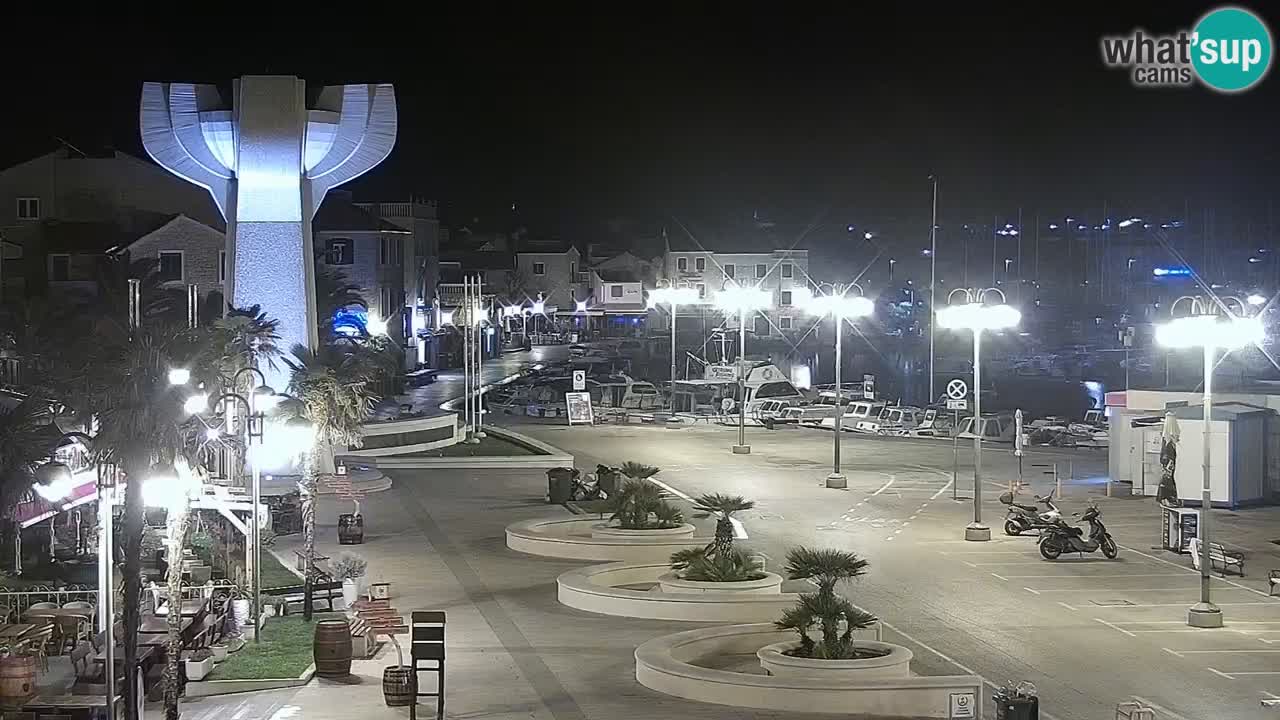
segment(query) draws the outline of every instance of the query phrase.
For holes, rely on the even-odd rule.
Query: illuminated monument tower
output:
[[[365,84],[323,87],[309,104],[305,82],[293,76],[246,76],[234,82],[229,109],[215,86],[186,83],[144,83],[140,117],[144,146],[153,159],[172,173],[209,190],[227,223],[227,298],[237,307],[258,304],[280,323],[280,347],[287,352],[295,343],[314,348],[318,343],[315,316],[314,260],[311,220],[329,190],[370,170],[388,155],[396,140],[397,118],[394,90],[390,84]],[[284,367],[273,371],[265,367],[268,383],[281,392],[288,382]]]

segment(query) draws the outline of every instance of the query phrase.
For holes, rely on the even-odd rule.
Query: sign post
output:
[[[573,392],[580,392],[586,389],[585,381],[586,379],[586,370],[574,370],[572,378]]]
[[[867,400],[875,400],[875,376],[872,374],[863,374],[863,398]],[[839,391],[837,387],[837,395]]]

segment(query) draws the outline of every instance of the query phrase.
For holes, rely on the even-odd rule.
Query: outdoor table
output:
[[[208,598],[183,599],[181,606],[181,613],[183,617],[194,617],[200,615],[205,609],[208,602]],[[155,611],[155,614],[160,617],[165,617],[168,613],[169,604],[167,601],[165,605]]]
[[[152,645],[145,645],[139,644],[138,649],[138,663],[145,666],[150,659],[157,651],[157,647]],[[114,659],[117,664],[123,663],[124,649],[123,645],[117,644],[114,649]],[[106,658],[105,652],[105,648],[96,653],[93,657],[94,663],[104,663]]]
[[[168,629],[167,621],[167,617],[147,616],[143,616],[140,621],[139,630],[140,633],[167,633]],[[192,617],[184,617],[180,621],[181,632],[185,633],[194,621]]]
[[[30,609],[24,614],[28,617],[48,617],[52,618],[63,617],[79,617],[87,620],[91,620],[94,614],[94,610],[78,608],[43,608],[41,609]]]
[[[139,646],[149,646],[164,647],[168,641],[168,637],[167,633],[161,633],[139,632],[137,641]]]

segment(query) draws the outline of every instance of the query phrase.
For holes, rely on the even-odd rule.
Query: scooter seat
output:
[[[1030,506],[1016,503],[1011,503],[1012,507],[1018,508],[1029,512],[1038,513],[1039,509],[1034,506]]]
[[[1068,530],[1072,536],[1081,537],[1083,536],[1083,530],[1078,527],[1069,527]]]

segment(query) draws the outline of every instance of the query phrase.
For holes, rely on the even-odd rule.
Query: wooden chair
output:
[[[48,656],[49,652],[49,647],[52,643],[56,627],[51,618],[37,618],[38,622],[32,623],[38,626],[28,633],[23,639],[30,651],[34,653],[37,660],[37,664],[44,672],[48,672],[49,668]]]
[[[69,657],[77,678],[84,678],[89,676],[89,668],[92,658],[95,653],[94,645],[86,640],[80,640],[71,652]]]
[[[55,618],[56,631],[56,642],[54,646],[55,654],[61,655],[64,651],[74,648],[79,642],[88,638],[88,621],[86,617],[70,615],[60,615]]]
[[[33,610],[37,610],[58,609],[59,606],[55,603],[51,602],[38,602],[29,606],[24,614],[25,615]]]

